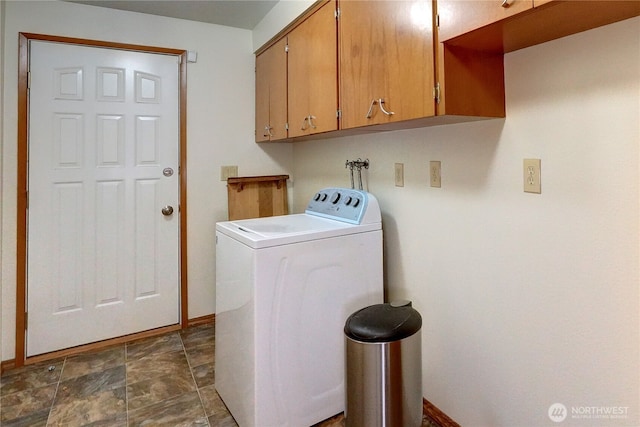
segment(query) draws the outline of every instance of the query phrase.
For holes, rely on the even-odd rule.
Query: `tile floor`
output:
[[[216,393],[214,385],[214,324],[210,323],[163,335],[113,346],[105,349],[27,366],[5,372],[0,379],[0,425],[5,426],[176,426],[238,426]],[[340,414],[313,427],[338,427],[344,425],[344,419]],[[438,427],[425,418],[423,427]]]

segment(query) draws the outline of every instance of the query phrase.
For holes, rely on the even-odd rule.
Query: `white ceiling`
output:
[[[96,6],[143,13],[216,24],[252,30],[273,7],[279,0],[141,0],[65,0],[73,2]]]

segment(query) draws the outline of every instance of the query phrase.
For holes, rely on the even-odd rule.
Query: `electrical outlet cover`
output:
[[[523,181],[524,191],[530,193],[541,194],[541,159],[523,159]]]
[[[430,179],[430,186],[432,187],[441,188],[441,161],[430,161],[429,169]]]

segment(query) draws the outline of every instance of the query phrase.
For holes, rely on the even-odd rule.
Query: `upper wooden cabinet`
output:
[[[255,57],[256,59],[255,72],[256,110],[255,137],[257,142],[281,140],[287,138],[287,109],[286,38],[284,37]]]
[[[460,35],[504,19],[533,8],[533,0],[437,0],[437,11],[439,22],[439,41],[443,42]]]
[[[640,0],[361,0],[319,0],[256,54],[256,142],[305,138],[334,131],[345,134],[426,126],[505,116],[504,53],[640,15]],[[339,10],[337,28],[334,16],[336,1]],[[289,53],[285,53],[287,38]]]
[[[431,0],[418,1],[343,1],[339,2],[340,90],[341,130],[433,116],[435,112],[433,92],[434,88],[433,13]]]
[[[288,34],[288,108],[289,138],[338,130],[337,113],[338,109],[337,60],[336,1],[332,0],[321,7]]]
[[[529,0],[514,0],[502,15],[493,17],[479,12],[487,9],[496,10],[495,5],[501,1],[485,0],[437,0],[437,8],[440,24],[438,32],[439,41],[450,47],[466,48],[478,51],[504,53],[510,52],[640,15],[640,0],[535,0],[526,7]],[[518,1],[525,3],[519,8]]]

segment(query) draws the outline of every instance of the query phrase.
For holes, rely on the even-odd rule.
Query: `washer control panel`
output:
[[[370,196],[367,192],[360,190],[341,188],[327,188],[319,191],[314,195],[308,204],[305,213],[351,223],[356,224],[360,224],[367,208]]]

